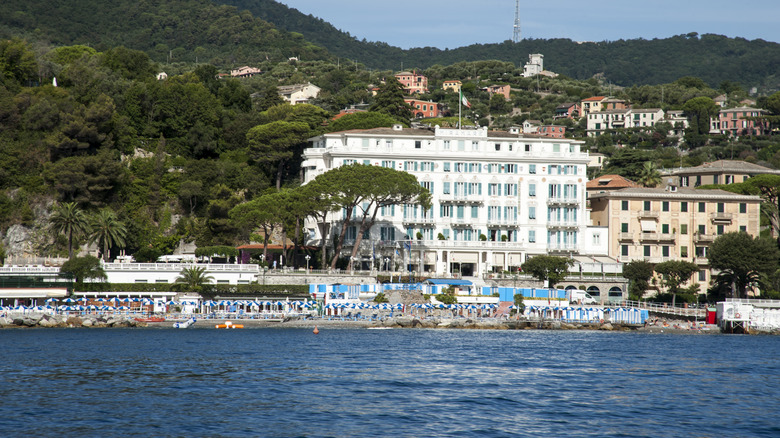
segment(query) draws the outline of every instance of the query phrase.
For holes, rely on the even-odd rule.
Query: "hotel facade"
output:
[[[699,283],[701,293],[706,293],[714,274],[710,267],[708,258],[709,247],[719,235],[730,232],[744,232],[757,237],[760,231],[760,208],[761,198],[757,196],[741,195],[721,190],[704,190],[669,186],[665,188],[651,188],[629,187],[616,190],[592,191],[588,194],[593,225],[608,226],[609,255],[624,263],[636,260],[658,263],[673,260],[683,260],[695,263],[701,268],[688,284]]]
[[[358,253],[362,264],[399,267],[433,275],[457,274],[473,276],[506,271],[515,272],[529,256],[541,254],[573,255],[582,254],[607,254],[607,227],[589,227],[585,188],[588,154],[580,150],[582,141],[524,136],[517,129],[509,132],[489,131],[485,128],[460,130],[436,127],[428,129],[409,129],[399,126],[331,133],[310,139],[311,147],[305,150],[302,168],[304,184],[330,169],[355,163],[387,167],[412,174],[432,194],[432,207],[426,211],[417,205],[399,205],[381,209],[369,236],[365,236]],[[335,212],[330,219],[332,232],[337,232],[344,219],[343,212]],[[307,224],[311,244],[317,244],[322,238],[314,224]],[[356,226],[349,226],[346,237],[347,245],[355,244]]]

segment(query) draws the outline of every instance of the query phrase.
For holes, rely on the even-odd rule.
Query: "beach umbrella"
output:
[[[98,298],[94,300],[94,301],[98,302],[103,303],[109,300],[106,299],[101,297],[102,298]]]
[[[76,300],[71,298],[67,298],[62,301],[65,303],[75,303],[76,301]]]
[[[165,304],[169,306],[173,306],[179,304],[176,301],[172,300],[169,301],[165,303]]]
[[[76,300],[76,301],[84,303],[89,301],[90,300],[86,297],[81,297]]]
[[[53,303],[59,301],[58,299],[54,298],[50,298],[45,301],[47,303]]]

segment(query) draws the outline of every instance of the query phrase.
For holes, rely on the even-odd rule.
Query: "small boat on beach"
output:
[[[196,317],[193,317],[183,322],[177,322],[173,324],[174,329],[175,328],[181,328],[183,329],[188,328],[193,325],[196,321]]]
[[[135,321],[148,323],[153,322],[164,322],[166,321],[165,317],[154,317],[138,318],[139,317],[135,318],[134,317]]]

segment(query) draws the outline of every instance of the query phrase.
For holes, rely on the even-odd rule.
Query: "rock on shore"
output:
[[[0,328],[29,327],[41,327],[45,328],[58,327],[137,327],[146,326],[146,323],[136,321],[131,318],[123,316],[88,315],[76,316],[39,314],[20,314],[10,314],[4,317],[0,317]]]
[[[557,320],[548,320],[543,322],[524,320],[501,319],[489,318],[482,319],[460,318],[419,318],[411,316],[397,316],[399,317],[388,318],[372,322],[371,326],[375,327],[416,328],[474,329],[499,330],[536,329],[567,330],[580,330],[585,329],[611,331],[637,329],[633,326],[606,323],[600,324],[575,324],[563,323]]]

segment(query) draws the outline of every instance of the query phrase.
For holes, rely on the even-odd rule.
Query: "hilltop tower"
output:
[[[522,40],[521,31],[520,21],[519,8],[519,0],[516,0],[516,7],[514,24],[513,29],[513,42],[517,43]]]

